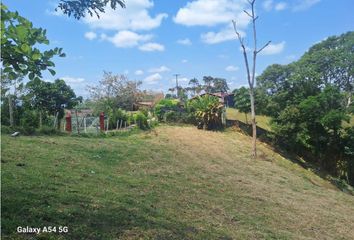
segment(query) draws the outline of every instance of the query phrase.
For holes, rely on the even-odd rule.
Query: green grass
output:
[[[245,123],[251,123],[251,116],[250,112],[249,114],[240,113],[237,109],[233,108],[227,108],[226,111],[227,119],[230,120],[238,120]],[[270,122],[271,118],[267,116],[259,115],[257,115],[256,118],[257,126],[262,128],[268,131],[271,131]]]
[[[354,239],[354,197],[339,191],[327,181],[289,161],[271,150],[267,145],[259,143],[259,160],[250,159],[250,138],[239,133],[230,131],[222,132],[206,132],[192,127],[162,126],[151,132],[140,132],[129,135],[108,138],[52,137],[25,137],[13,138],[3,135],[1,144],[2,148],[2,212],[1,221],[2,239],[28,239],[32,236],[36,239]],[[69,226],[69,234],[42,234],[35,236],[16,233],[16,226],[42,227],[47,226]]]

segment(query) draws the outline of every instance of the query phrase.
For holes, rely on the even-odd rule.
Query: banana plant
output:
[[[217,97],[208,95],[203,95],[205,96],[200,96],[191,100],[190,102],[190,106],[192,110],[193,111],[198,123],[198,127],[205,129],[212,129],[216,128],[220,126],[222,121],[223,108],[223,104],[220,103],[218,98]]]

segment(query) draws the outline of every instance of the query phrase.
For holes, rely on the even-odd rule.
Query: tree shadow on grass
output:
[[[102,199],[92,199],[77,192],[59,193],[55,188],[45,191],[39,188],[35,189],[11,189],[3,188],[2,211],[2,225],[1,227],[3,239],[204,239],[212,236],[213,239],[233,239],[220,232],[211,230],[199,229],[191,224],[186,222],[182,222],[165,215],[161,209],[157,209],[152,203],[144,202],[143,198],[136,199],[128,195],[119,199],[115,202],[109,202]],[[18,226],[40,227],[49,226],[68,226],[68,233],[43,233],[38,235],[32,234],[15,233]]]

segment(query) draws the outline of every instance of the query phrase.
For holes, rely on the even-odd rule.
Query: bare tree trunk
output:
[[[256,21],[259,17],[255,15],[254,5],[256,0],[247,0],[251,6],[251,13],[245,10],[243,11],[252,19],[253,34],[254,46],[253,53],[253,57],[252,72],[250,72],[250,69],[246,47],[244,43],[244,39],[238,31],[237,32],[236,21],[232,21],[233,23],[234,29],[242,48],[246,69],[247,73],[247,77],[249,86],[249,90],[251,105],[251,112],[252,134],[252,155],[255,159],[257,156],[257,150],[256,146],[257,132],[256,120],[255,107],[254,91],[255,75],[257,55],[260,52],[270,44],[270,41],[263,46],[263,47],[258,50],[257,47]]]
[[[250,93],[251,107],[251,115],[252,133],[252,155],[255,159],[257,156],[257,147],[256,149],[257,132],[256,119],[254,102],[254,94],[253,89],[254,88],[250,89]]]
[[[13,104],[11,96],[11,94],[8,95],[9,112],[9,116],[10,126],[13,127],[14,127],[14,123],[13,108]]]
[[[248,120],[247,113],[245,113],[245,116],[246,124],[248,124]]]
[[[346,105],[347,108],[351,105],[352,101],[352,92],[350,91],[348,95],[347,106]]]
[[[40,110],[39,113],[39,128],[42,128],[43,121],[42,120],[42,110]]]

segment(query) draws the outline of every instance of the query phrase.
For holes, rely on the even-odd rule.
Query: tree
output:
[[[270,41],[265,44],[262,48],[258,49],[257,44],[256,21],[259,17],[255,15],[255,0],[248,0],[251,8],[251,13],[245,10],[243,11],[251,18],[253,29],[253,60],[252,69],[250,69],[246,47],[244,41],[244,39],[238,31],[235,19],[231,22],[233,22],[234,29],[242,48],[244,58],[247,74],[247,78],[249,86],[249,91],[251,106],[251,110],[252,132],[252,155],[255,159],[257,156],[256,142],[257,136],[257,132],[255,108],[255,100],[254,96],[255,92],[254,90],[255,78],[256,65],[257,55],[259,53],[270,44]]]
[[[38,47],[42,45],[48,45],[49,42],[46,36],[46,30],[39,28],[34,28],[32,23],[24,17],[20,16],[18,12],[11,12],[5,5],[1,3],[1,48],[2,50],[1,57],[3,72],[8,76],[11,81],[19,77],[24,77],[28,75],[30,81],[36,77],[42,77],[41,72],[47,69],[52,75],[56,75],[53,68],[55,65],[50,59],[56,55],[61,57],[65,56],[61,48],[56,48],[44,51],[41,51]]]
[[[206,93],[215,93],[220,92],[224,93],[228,91],[229,89],[228,85],[227,84],[226,79],[220,78],[216,78],[209,76],[204,76],[203,79],[204,84],[202,87]]]
[[[197,78],[192,78],[194,79],[190,79],[189,83],[187,84],[191,86],[190,89],[192,91],[192,95],[195,96],[200,93],[201,89],[201,86]]]
[[[121,109],[132,111],[136,102],[140,101],[142,94],[139,88],[141,82],[131,81],[124,75],[115,75],[110,72],[104,72],[103,78],[97,86],[90,86],[89,89],[92,98],[96,103],[96,110],[101,111],[108,112],[112,111],[117,108],[123,108]]]
[[[247,114],[251,112],[250,111],[251,107],[249,95],[249,91],[247,88],[243,87],[236,89],[233,91],[234,95],[235,106],[239,111],[240,112],[245,114],[246,122],[248,125]]]
[[[281,111],[291,104],[298,104],[305,98],[321,93],[324,87],[329,85],[336,86],[344,93],[346,101],[346,109],[350,111],[352,94],[354,89],[354,51],[352,47],[354,42],[354,32],[350,32],[337,36],[330,37],[323,41],[311,47],[298,61],[285,65],[274,64],[267,67],[261,75],[257,77],[257,88],[260,92],[268,97],[268,102],[266,108],[266,114],[276,118]]]
[[[53,115],[58,121],[56,122],[58,127],[60,126],[60,120],[64,115],[64,108],[70,109],[82,101],[82,97],[77,97],[71,87],[66,84],[64,80],[56,79],[54,83],[48,82],[43,81],[39,79],[34,79],[26,84],[27,93],[24,97],[25,102],[25,106],[30,109],[36,109],[39,113],[39,127],[41,128],[43,125],[43,118],[47,115]]]
[[[63,13],[69,16],[73,16],[75,18],[79,20],[80,18],[85,17],[87,13],[91,15],[91,16],[96,15],[99,19],[99,14],[105,12],[105,8],[108,4],[112,9],[116,9],[118,5],[123,8],[125,8],[125,4],[124,0],[60,0],[60,1],[56,10],[61,9]]]

